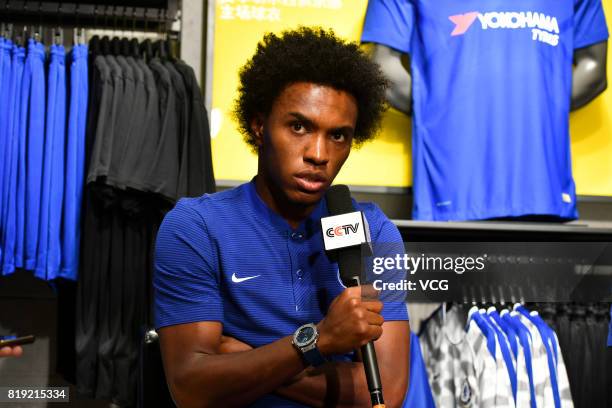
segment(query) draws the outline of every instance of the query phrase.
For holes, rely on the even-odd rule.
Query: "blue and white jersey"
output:
[[[511,359],[508,347],[503,349],[495,329],[492,326],[483,309],[481,313],[475,306],[470,312],[468,320],[475,322],[481,331],[487,343],[487,347],[495,362],[495,376],[487,379],[489,387],[494,388],[495,392],[495,407],[506,407],[515,406],[514,396],[510,377],[505,358]]]
[[[382,44],[411,55],[413,110],[413,179],[414,199],[413,218],[421,220],[462,220],[531,215],[549,215],[569,219],[577,218],[575,188],[571,167],[569,129],[573,50],[606,40],[608,32],[600,0],[526,0],[519,2],[499,0],[370,0],[361,41]]]

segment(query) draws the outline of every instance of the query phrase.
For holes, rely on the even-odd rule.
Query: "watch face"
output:
[[[296,337],[296,342],[298,346],[305,345],[309,343],[315,335],[315,331],[313,327],[307,326],[301,329],[298,333]]]

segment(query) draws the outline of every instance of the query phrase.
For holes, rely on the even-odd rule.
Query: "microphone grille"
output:
[[[345,185],[335,185],[330,187],[326,193],[326,200],[328,211],[330,215],[337,215],[341,214],[348,213],[355,211],[352,204],[349,188]]]

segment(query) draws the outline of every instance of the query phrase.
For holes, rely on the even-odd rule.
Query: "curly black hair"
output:
[[[269,114],[274,101],[287,85],[298,82],[305,82],[328,86],[338,90],[346,91],[357,100],[358,114],[354,138],[354,142],[357,146],[372,138],[380,126],[382,115],[386,109],[385,94],[388,83],[378,65],[369,59],[356,43],[349,43],[338,38],[333,32],[318,28],[299,27],[295,30],[286,31],[278,35],[269,32],[258,45],[255,55],[241,68],[239,75],[240,83],[233,113],[246,142],[256,151],[258,146],[250,125],[253,118],[261,114],[265,116]]]

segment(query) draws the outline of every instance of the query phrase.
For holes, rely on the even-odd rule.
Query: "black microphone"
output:
[[[337,248],[331,248],[333,259],[337,261],[341,279],[346,287],[358,286],[362,283],[361,245],[369,241],[369,233],[365,217],[353,208],[349,188],[345,185],[334,185],[326,193],[326,201],[330,217],[326,220],[335,218],[339,220],[331,223],[323,222],[327,219],[322,219],[323,234],[326,241],[326,249],[330,249],[328,242],[335,238],[346,241],[337,244]],[[370,342],[361,347],[363,364],[373,407],[384,408],[384,402],[382,388],[375,350],[374,343]],[[347,241],[351,233],[355,235],[363,234],[359,240]],[[340,219],[333,216],[352,213],[352,216],[345,216]],[[361,217],[361,226],[358,225]]]

